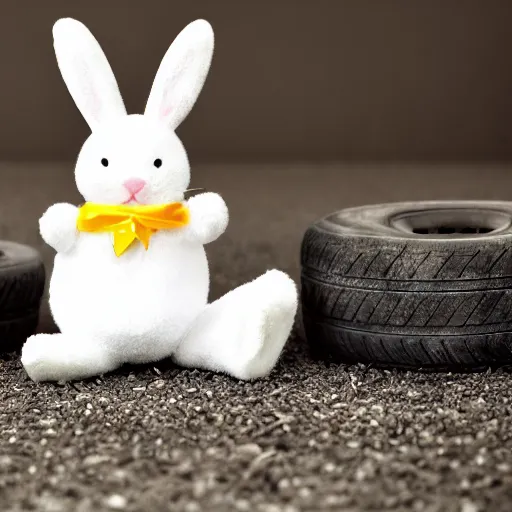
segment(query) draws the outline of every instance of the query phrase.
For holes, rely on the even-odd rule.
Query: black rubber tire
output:
[[[7,241],[0,241],[0,353],[4,353],[18,351],[26,339],[36,331],[39,315],[41,300],[44,292],[45,282],[45,269],[39,253],[31,247]]]
[[[478,368],[512,364],[512,203],[488,201],[441,201],[418,203],[397,203],[359,207],[339,211],[317,222],[307,230],[302,243],[301,256],[302,271],[301,282],[302,321],[306,337],[315,356],[337,362],[373,364],[377,366],[411,368]],[[483,232],[467,233],[481,228]],[[447,234],[452,228],[459,232]]]

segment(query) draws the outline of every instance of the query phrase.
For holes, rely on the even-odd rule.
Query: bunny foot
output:
[[[267,376],[274,367],[291,332],[297,308],[297,290],[294,282],[283,272],[272,270],[253,281],[237,288],[211,304],[199,315],[191,329],[181,342],[173,356],[174,361],[183,366],[200,368],[224,372],[240,379],[247,380]]]
[[[77,380],[101,374],[115,369],[118,365],[106,352],[104,348],[98,343],[94,343],[89,340],[83,340],[61,334],[37,334],[28,338],[22,349],[21,361],[29,377],[35,381],[60,381]]]

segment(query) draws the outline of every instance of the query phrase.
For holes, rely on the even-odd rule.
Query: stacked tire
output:
[[[36,331],[39,317],[40,306],[45,286],[45,269],[39,254],[35,249],[24,245],[6,241],[0,241],[0,352],[5,353],[19,350],[26,339]]]

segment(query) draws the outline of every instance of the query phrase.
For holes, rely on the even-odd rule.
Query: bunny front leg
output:
[[[78,237],[78,233],[76,225],[78,213],[77,207],[67,203],[58,203],[49,207],[40,219],[39,224],[41,236],[46,243],[59,253],[65,253],[72,249]]]
[[[121,365],[107,350],[104,344],[97,340],[83,339],[79,336],[60,334],[37,334],[29,337],[22,348],[21,361],[28,375],[33,381],[63,381],[78,380],[102,374],[113,370]]]
[[[188,205],[190,212],[190,225],[188,226],[187,235],[190,240],[196,241],[204,245],[214,241],[226,230],[229,219],[229,215],[227,207],[221,196],[215,193],[208,192],[193,197],[188,201]]]

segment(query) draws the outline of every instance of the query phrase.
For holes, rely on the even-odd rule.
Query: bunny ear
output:
[[[54,47],[59,68],[63,78],[73,99],[92,131],[102,122],[109,119],[126,115],[126,110],[114,75],[106,57],[97,41],[85,25],[78,21],[70,18],[65,18],[57,21],[53,28]]]
[[[145,114],[158,119],[168,124],[174,131],[187,116],[195,103],[203,86],[211,64],[214,46],[214,36],[212,27],[207,21],[199,19],[191,23],[182,30],[171,45],[163,59],[157,73],[146,105]]]

